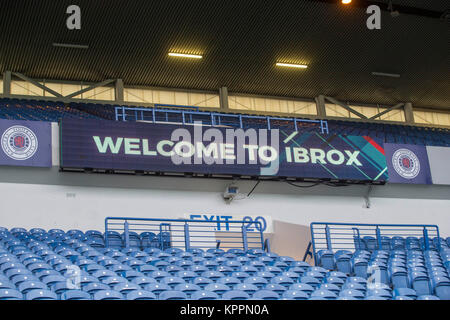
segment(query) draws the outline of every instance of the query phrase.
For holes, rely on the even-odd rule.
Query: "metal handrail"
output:
[[[317,120],[293,118],[266,116],[249,115],[241,114],[233,114],[214,112],[200,111],[194,107],[194,111],[187,110],[182,108],[192,108],[188,106],[164,105],[175,108],[173,109],[169,109],[157,108],[162,105],[156,105],[152,108],[140,108],[121,106],[115,107],[115,117],[116,121],[127,121],[127,116],[134,116],[135,121],[144,121],[144,112],[148,112],[152,113],[152,122],[157,124],[156,117],[156,113],[166,113],[166,121],[161,122],[168,122],[168,114],[177,114],[181,116],[181,122],[174,121],[175,123],[186,124],[186,115],[190,116],[192,121],[192,116],[197,115],[204,116],[208,118],[211,126],[222,125],[224,119],[233,118],[239,121],[239,128],[244,129],[243,120],[246,119],[258,119],[266,121],[267,130],[271,130],[272,126],[272,121],[286,121],[293,122],[294,131],[298,131],[298,123],[313,123],[318,125],[322,134],[329,134],[328,122],[325,120]],[[130,115],[126,113],[128,111],[134,112],[134,114]],[[140,119],[137,115],[140,114]]]
[[[217,243],[217,237],[221,244],[221,248],[237,248],[246,250],[250,248],[264,249],[264,240],[261,222],[257,221],[215,221],[180,219],[135,218],[123,217],[107,217],[105,220],[105,244],[109,245],[109,231],[122,231],[121,235],[124,239],[125,247],[129,247],[130,232],[151,232],[157,235],[158,245],[163,248],[164,242],[162,237],[163,233],[168,233],[170,238],[170,246],[181,248],[188,250],[192,248],[214,248]],[[249,231],[250,225],[254,225],[254,231]]]
[[[437,238],[437,242],[433,244],[440,251],[440,235],[438,226],[434,225],[403,224],[366,224],[362,223],[358,224],[322,222],[313,222],[310,226],[314,258],[318,264],[318,252],[322,250],[329,250],[335,252],[339,250],[347,250],[353,252],[359,250],[361,244],[365,244],[364,237],[370,237],[373,242],[371,246],[376,250],[384,250],[387,236],[391,242],[391,238],[398,237],[406,239],[410,237],[423,239],[422,247],[424,251],[432,248],[431,244],[433,238]]]

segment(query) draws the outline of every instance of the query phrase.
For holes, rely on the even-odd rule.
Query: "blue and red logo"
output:
[[[406,179],[414,179],[419,175],[420,171],[420,162],[418,157],[411,150],[405,149],[398,149],[393,155],[392,160],[393,166],[396,172],[402,177]]]
[[[9,128],[4,132],[1,138],[1,146],[6,155],[11,158],[15,160],[26,160],[32,157],[36,152],[38,148],[38,141],[36,136],[34,132],[30,129],[26,127],[17,125]]]

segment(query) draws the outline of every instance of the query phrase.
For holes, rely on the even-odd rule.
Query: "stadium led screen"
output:
[[[207,175],[223,175],[283,178],[305,178],[359,181],[386,182],[388,177],[386,160],[382,143],[369,137],[334,135],[323,135],[313,132],[297,132],[281,130],[220,128],[197,125],[175,125],[105,121],[99,120],[63,120],[61,124],[61,168],[117,170],[174,173],[185,173]]]

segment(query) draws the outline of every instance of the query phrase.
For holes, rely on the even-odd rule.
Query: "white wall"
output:
[[[104,230],[104,217],[111,216],[177,218],[186,214],[265,215],[271,216],[275,220],[304,225],[314,222],[394,223],[405,224],[438,224],[443,235],[450,236],[450,186],[407,186],[395,185],[375,187],[371,197],[371,209],[365,208],[363,197],[367,189],[364,185],[345,188],[322,187],[311,189],[298,189],[281,182],[263,182],[248,199],[236,201],[227,206],[221,197],[221,192],[229,182],[219,180],[102,175],[75,173],[61,173],[56,169],[23,169],[3,166],[0,170],[0,226],[30,228],[34,227],[71,229],[71,228]],[[249,192],[255,182],[238,182],[243,193]]]

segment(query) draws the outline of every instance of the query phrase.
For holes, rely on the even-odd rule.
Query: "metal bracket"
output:
[[[111,79],[110,79],[91,85],[88,87],[77,91],[70,94],[66,96],[64,96],[57,92],[51,89],[45,85],[40,83],[37,81],[17,72],[12,72],[12,76],[13,75],[21,79],[34,85],[47,92],[48,92],[58,98],[60,98],[66,101],[69,101],[74,97],[81,94],[92,90],[96,88],[110,84],[116,81],[117,80]]]
[[[332,103],[340,106],[350,112],[358,116],[359,118],[367,120],[368,118],[364,115],[362,114],[350,107],[346,104],[339,101],[331,97],[325,96],[324,98]]]
[[[368,119],[370,120],[374,120],[382,116],[383,115],[388,113],[394,110],[404,107],[405,105],[404,103],[400,103],[396,105],[389,108],[382,112],[381,112],[374,116]]]
[[[373,185],[369,185],[368,188],[368,189],[365,196],[364,195],[365,204],[365,208],[370,209],[371,207],[370,195],[373,189]]]

